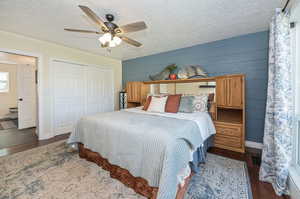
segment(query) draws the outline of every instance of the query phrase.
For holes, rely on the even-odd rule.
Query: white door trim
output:
[[[37,63],[38,77],[37,81],[38,83],[37,87],[38,93],[37,92],[38,97],[37,104],[38,111],[37,118],[37,127],[36,132],[39,139],[43,139],[43,137],[47,137],[47,134],[44,128],[44,121],[42,116],[44,111],[43,97],[42,95],[43,81],[42,77],[43,71],[43,67],[42,62],[43,64],[43,58],[42,54],[33,52],[17,50],[18,49],[12,49],[0,48],[0,51],[3,52],[10,53],[27,56],[36,57],[37,59]]]

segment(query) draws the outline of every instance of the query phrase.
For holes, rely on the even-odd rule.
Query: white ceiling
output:
[[[126,0],[106,0],[102,1],[96,0],[0,0],[0,30],[13,32],[83,50],[124,60],[158,53],[191,46],[212,41],[228,38],[239,35],[261,31],[268,29],[268,25],[276,7],[282,7],[286,1],[276,0]],[[134,33],[128,33],[127,36],[143,43],[142,47],[138,48],[130,46],[124,43],[117,47],[113,48],[111,52],[99,47],[98,36],[87,34],[66,32],[62,28],[77,28],[95,30],[95,28],[78,7],[79,4],[88,6],[102,17],[107,13],[113,13],[116,18],[115,22],[120,25],[138,21],[145,21],[148,27],[146,30]]]

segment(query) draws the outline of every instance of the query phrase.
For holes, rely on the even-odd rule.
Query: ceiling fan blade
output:
[[[146,22],[141,21],[139,22],[137,22],[125,25],[120,27],[122,33],[126,33],[139,31],[147,28],[147,27],[145,23]]]
[[[67,31],[76,32],[84,33],[88,33],[101,34],[100,32],[87,30],[75,29],[66,28],[63,30]]]
[[[121,39],[125,42],[131,45],[138,47],[142,46],[142,44],[134,40],[124,36],[120,36]]]
[[[89,8],[87,6],[79,5],[80,9],[92,20],[93,20],[100,29],[103,30],[103,28],[106,30],[108,30],[107,26],[105,25],[103,20],[99,17]]]

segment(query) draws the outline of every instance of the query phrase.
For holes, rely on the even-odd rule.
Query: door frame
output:
[[[43,80],[42,76],[43,72],[43,68],[42,65],[43,61],[43,57],[42,54],[32,52],[28,51],[25,51],[14,49],[0,48],[0,52],[8,53],[26,56],[29,56],[37,58],[37,83],[38,81],[37,88],[37,100],[36,104],[37,110],[36,124],[37,122],[36,129],[36,134],[38,137],[39,138],[44,136],[39,133],[45,132],[43,128],[44,121],[42,116],[43,114],[43,105],[42,96]]]
[[[49,65],[49,76],[50,84],[51,90],[50,88],[51,100],[51,128],[51,133],[52,137],[56,136],[56,132],[54,130],[55,115],[54,112],[54,102],[55,98],[54,93],[54,74],[53,76],[54,68],[52,67],[52,63],[55,61],[62,62],[70,64],[73,64],[85,67],[93,67],[105,70],[110,70],[112,73],[112,83],[111,88],[113,92],[113,96],[112,97],[114,101],[113,102],[113,110],[115,110],[115,76],[113,68],[108,66],[101,66],[93,64],[84,63],[76,61],[66,59],[50,57],[48,65]],[[85,110],[86,112],[86,108],[85,106]],[[86,74],[87,73],[83,74],[86,75]]]

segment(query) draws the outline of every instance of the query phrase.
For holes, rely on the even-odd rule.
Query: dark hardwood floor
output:
[[[10,129],[0,130],[0,149],[15,146],[31,143],[35,142],[39,139],[38,138],[36,134],[36,128],[32,128],[24,129],[20,130],[16,128],[12,128]]]
[[[280,197],[276,195],[272,187],[269,183],[266,183],[259,181],[259,176],[258,178],[259,170],[260,150],[248,148],[245,154],[243,154],[213,147],[209,149],[209,152],[226,157],[238,160],[244,161],[247,163],[253,196],[253,199],[289,199],[288,195]],[[31,143],[24,144],[16,146],[0,149],[0,156],[10,155],[19,152],[23,151],[48,144],[68,138],[70,134],[63,134],[65,135],[60,135],[50,139],[41,141],[37,140]]]
[[[57,136],[54,137],[46,140],[40,140],[36,139],[29,143],[23,144],[18,145],[10,147],[0,149],[0,158],[1,156],[10,155],[19,152],[34,148],[40,146],[42,146],[48,144],[68,138],[70,134],[68,133],[69,134],[65,134]]]
[[[257,149],[250,148],[246,148],[246,153],[244,154],[239,153],[213,147],[209,149],[209,152],[212,153],[222,156],[238,160],[245,161],[247,164],[251,186],[253,197],[253,199],[290,199],[290,197],[288,196],[277,196],[274,191],[271,184],[259,181],[259,162],[261,155],[261,151]]]

